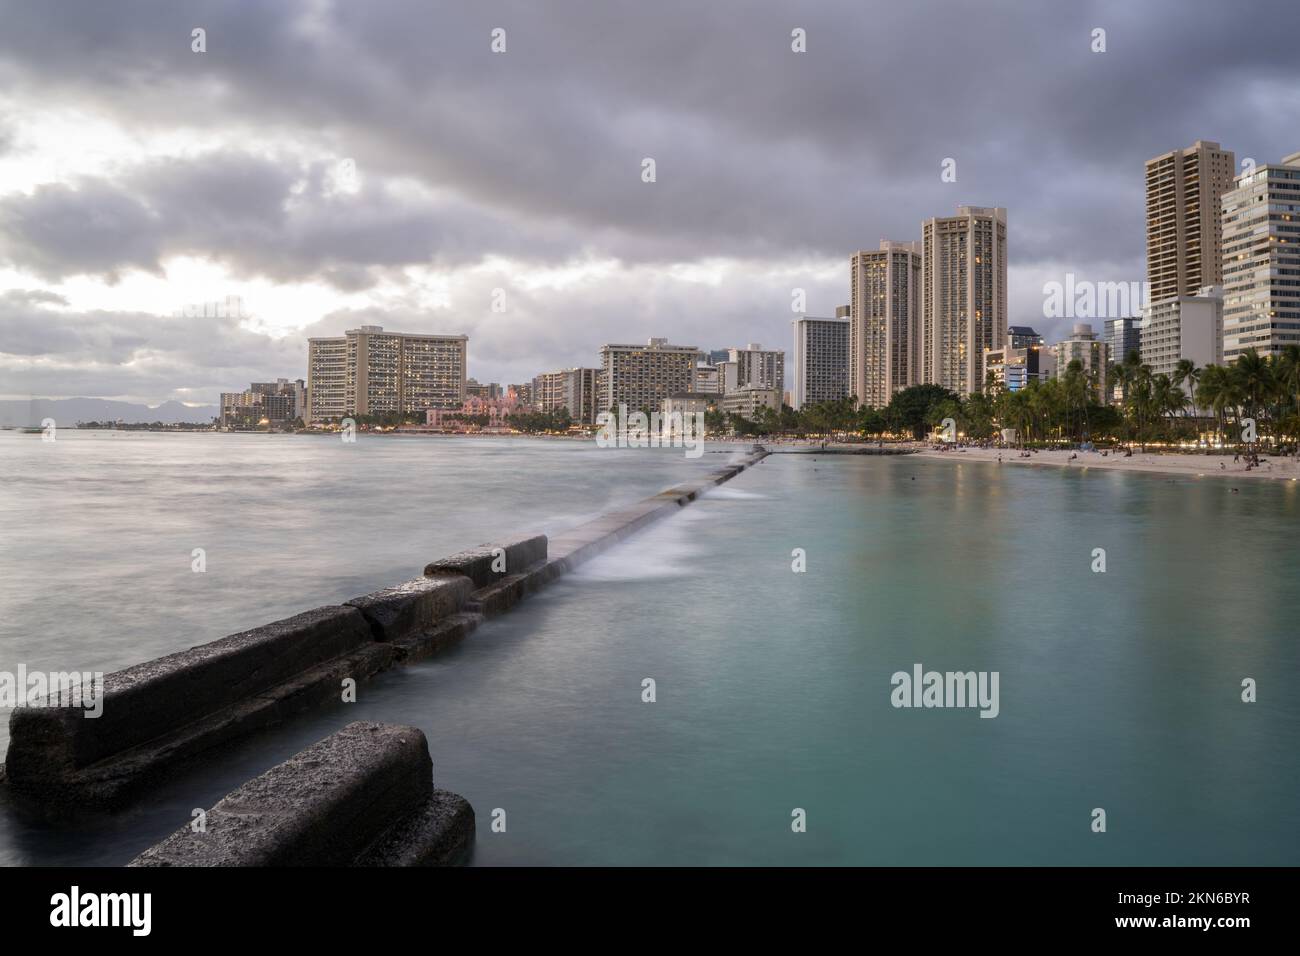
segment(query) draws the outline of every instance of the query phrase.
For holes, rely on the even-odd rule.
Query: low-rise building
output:
[[[485,398],[478,396],[468,396],[460,408],[454,409],[435,408],[426,411],[426,423],[429,427],[457,431],[505,430],[509,428],[509,419],[512,415],[532,410],[509,396],[501,398]]]
[[[749,385],[735,389],[721,397],[719,406],[722,411],[732,414],[736,414],[751,420],[760,409],[765,407],[778,412],[781,406],[781,390],[754,385]]]

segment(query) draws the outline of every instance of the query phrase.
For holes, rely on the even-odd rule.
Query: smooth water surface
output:
[[[355,718],[415,724],[428,735],[437,784],[465,795],[478,811],[477,864],[1295,864],[1300,861],[1300,658],[1295,635],[1300,613],[1300,487],[1291,483],[1229,481],[891,457],[774,455],[666,521],[616,547],[442,655],[362,684],[359,702],[303,716],[181,778],[127,813],[56,831],[22,822],[0,807],[0,863],[122,863],[249,778]],[[552,531],[657,490],[723,459],[527,440],[376,439],[367,451],[299,437],[130,435],[61,450],[64,464],[36,466],[1,435],[0,661],[116,667],[411,576],[429,558],[518,530]],[[894,709],[890,676],[919,662],[927,669],[999,672],[1000,715],[983,720],[974,709]],[[190,571],[190,548],[207,547],[208,572]],[[1240,701],[1244,677],[1258,681],[1258,702]],[[1106,809],[1107,833],[1091,833],[1092,809]],[[506,833],[489,831],[493,809],[506,810]],[[1107,572],[1092,572],[1094,548],[1106,549]],[[807,833],[791,832],[794,809],[806,811]],[[807,572],[792,572],[793,550],[805,551]],[[644,679],[655,680],[656,702],[642,702]]]

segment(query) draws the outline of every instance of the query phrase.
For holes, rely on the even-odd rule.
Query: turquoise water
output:
[[[1300,654],[1297,649],[1300,487],[915,459],[775,455],[646,533],[630,539],[437,658],[362,685],[358,704],[341,705],[283,726],[152,795],[128,814],[49,831],[0,814],[0,861],[121,863],[241,782],[354,718],[420,726],[429,738],[437,784],[464,794],[478,811],[477,864],[1295,864],[1300,861]],[[239,593],[160,599],[161,581],[131,581],[156,597],[129,616],[142,650],[175,641],[175,620],[219,617],[194,602],[222,601],[220,619],[209,620],[201,640],[341,595],[373,569],[380,584],[444,551],[559,514],[566,524],[611,502],[630,501],[718,458],[595,449],[561,442],[395,442],[373,466],[391,487],[383,494],[339,499],[371,465],[318,486],[313,506],[292,508],[292,528],[264,519],[276,512],[260,490],[248,519],[217,519],[227,495],[195,489],[177,521],[227,528],[224,547],[241,547]],[[927,669],[998,671],[1000,716],[984,720],[973,709],[896,709],[890,705],[891,675],[919,663]],[[492,526],[457,533],[410,530],[431,494],[418,491],[440,467],[465,476],[448,499],[478,501],[482,481],[500,482],[495,502],[472,510]],[[110,568],[126,546],[67,513],[45,523],[62,549],[79,525]],[[57,631],[62,645],[118,648],[121,622]],[[333,455],[310,441],[250,449],[269,472],[300,456]],[[13,576],[34,583],[32,563],[5,551],[5,601],[13,602]],[[21,540],[40,542],[37,519],[3,501],[6,528],[17,522]],[[101,621],[101,608],[64,598],[64,614]],[[268,542],[297,534],[292,553],[309,563],[286,561]],[[0,661],[20,630],[7,604]],[[62,552],[52,544],[35,563],[48,574]],[[1258,681],[1258,703],[1241,702],[1241,679]],[[351,534],[310,516],[342,512]],[[112,496],[113,471],[84,494]],[[1107,832],[1092,833],[1092,808],[1105,808]],[[807,573],[793,573],[791,550],[806,550]],[[807,832],[791,832],[791,810],[806,811]],[[1107,571],[1091,572],[1093,548],[1105,548]],[[506,833],[488,826],[495,808],[506,810]],[[642,703],[642,680],[656,681],[656,702]],[[66,580],[96,573],[77,561]]]

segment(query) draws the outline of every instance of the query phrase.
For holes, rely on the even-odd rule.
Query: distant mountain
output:
[[[0,400],[0,426],[38,427],[45,418],[52,418],[58,426],[71,427],[80,422],[98,422],[117,421],[134,424],[160,422],[168,424],[183,423],[207,424],[220,414],[216,405],[190,406],[174,401],[168,401],[156,407],[121,401],[91,398]]]

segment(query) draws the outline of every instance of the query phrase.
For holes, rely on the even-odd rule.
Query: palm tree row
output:
[[[837,434],[886,435],[919,438],[929,429],[951,418],[964,435],[975,440],[991,439],[1003,429],[1014,429],[1018,443],[1113,441],[1143,444],[1208,440],[1205,431],[1211,427],[1216,444],[1294,444],[1300,435],[1300,346],[1291,345],[1275,356],[1262,356],[1251,348],[1229,365],[1197,367],[1191,360],[1181,360],[1169,374],[1154,373],[1135,350],[1105,370],[1084,368],[1076,359],[1053,379],[1033,380],[1021,389],[1010,391],[990,375],[983,391],[965,398],[937,385],[917,385],[899,391],[883,409],[860,406],[852,397],[791,409],[761,409],[750,418],[711,412],[709,429],[724,427],[743,435],[797,434],[829,436]]]

